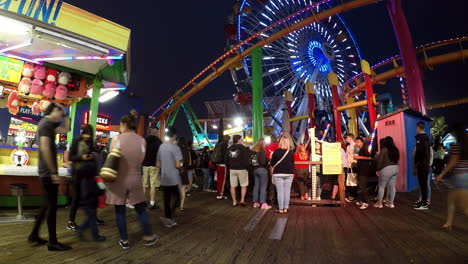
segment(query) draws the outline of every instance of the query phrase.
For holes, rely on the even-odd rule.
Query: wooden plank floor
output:
[[[439,229],[445,218],[445,193],[434,191],[431,210],[422,212],[411,209],[414,194],[397,193],[396,209],[379,209],[371,208],[362,212],[354,206],[340,207],[325,207],[293,206],[287,216],[279,216],[269,210],[251,233],[243,230],[258,210],[251,208],[232,208],[229,201],[216,201],[212,193],[194,193],[187,203],[185,211],[178,214],[180,225],[172,230],[164,227],[157,221],[163,212],[159,210],[150,212],[151,221],[155,232],[161,236],[160,245],[147,248],[141,242],[141,232],[134,211],[128,210],[128,229],[132,248],[124,251],[117,245],[118,235],[112,207],[104,208],[99,214],[106,224],[100,227],[101,233],[109,239],[104,243],[86,242],[79,242],[73,232],[65,229],[67,214],[67,209],[59,209],[58,218],[58,236],[60,241],[72,245],[74,250],[66,252],[48,252],[45,247],[33,248],[25,242],[26,238],[32,227],[32,223],[12,224],[0,224],[0,263],[129,263],[265,263],[437,263],[468,263],[468,218],[459,214],[456,220],[456,228],[451,232],[446,232]],[[282,240],[270,240],[269,236],[279,217],[288,217]],[[14,211],[0,210],[0,215],[14,214]],[[46,238],[46,225],[43,225],[42,234]],[[84,214],[80,211],[78,221],[82,220]],[[30,214],[35,211],[27,210]]]

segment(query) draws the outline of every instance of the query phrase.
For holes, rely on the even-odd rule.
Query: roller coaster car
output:
[[[235,102],[241,105],[247,105],[251,104],[252,100],[252,96],[251,93],[235,93],[233,96]]]

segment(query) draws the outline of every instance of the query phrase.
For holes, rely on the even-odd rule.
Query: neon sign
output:
[[[96,126],[99,127],[104,128],[108,128],[111,124],[111,119],[109,116],[98,113],[97,119],[96,122]],[[89,114],[89,112],[85,112],[84,117],[84,124],[88,124]]]

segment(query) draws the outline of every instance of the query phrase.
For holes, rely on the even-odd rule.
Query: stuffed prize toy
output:
[[[9,111],[12,115],[16,115],[19,111],[19,97],[17,92],[15,91],[13,91],[9,94],[7,106],[9,110]]]
[[[71,74],[67,72],[61,72],[58,77],[58,83],[61,85],[66,85],[64,86],[68,85],[69,82],[71,78]]]
[[[107,157],[105,162],[101,169],[100,176],[105,182],[112,182],[116,180],[119,167],[120,155],[121,155],[119,147],[114,147],[110,152]],[[117,141],[117,145],[119,145],[118,143]],[[118,138],[115,139],[118,140]]]
[[[46,67],[42,65],[36,65],[34,69],[34,77],[35,79],[44,80],[46,77]]]
[[[43,92],[43,95],[47,98],[51,99],[55,96],[56,90],[56,86],[52,83],[47,83]]]
[[[39,106],[40,112],[44,112],[51,103],[50,101],[46,100],[42,100],[39,102]]]
[[[55,86],[57,85],[58,75],[58,71],[54,69],[51,69],[49,68],[46,73],[46,85],[49,84],[53,84]]]
[[[66,99],[66,98],[68,94],[68,90],[65,85],[59,85],[56,90],[55,97],[55,98],[59,100],[63,100]]]
[[[30,90],[30,94],[35,95],[41,95],[43,92],[44,88],[43,84],[44,84],[41,80],[37,79],[34,79],[32,82],[31,88]]]
[[[28,94],[30,93],[31,83],[31,79],[28,77],[23,77],[18,86],[18,89],[21,93]]]
[[[40,109],[39,104],[38,102],[34,102],[31,108],[32,110],[32,114],[35,115],[39,115],[40,113]]]
[[[34,70],[34,65],[31,63],[25,63],[23,67],[22,76],[31,78],[32,76],[33,78]]]

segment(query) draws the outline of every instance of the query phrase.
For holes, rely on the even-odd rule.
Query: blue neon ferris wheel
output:
[[[282,96],[285,91],[290,91],[293,95],[293,115],[307,114],[307,98],[304,87],[306,82],[314,82],[316,107],[319,110],[329,112],[332,106],[330,86],[328,82],[328,73],[335,72],[338,76],[340,85],[360,71],[359,63],[361,56],[353,36],[341,17],[333,16],[323,21],[311,24],[287,35],[263,48],[264,93],[266,97],[273,97]],[[273,23],[282,19],[314,3],[314,1],[306,0],[239,0],[239,11],[236,18],[237,30],[237,41],[242,41]],[[235,84],[245,83],[250,80],[251,64],[250,59],[246,58],[242,69],[231,72]],[[309,14],[302,14],[287,22],[287,26],[294,24],[311,15]],[[277,28],[261,35],[267,37],[284,28]],[[331,5],[321,5],[313,12],[320,12],[324,8],[329,8]],[[280,115],[282,106],[277,109],[268,109]],[[265,103],[268,108],[269,103],[267,98]]]

